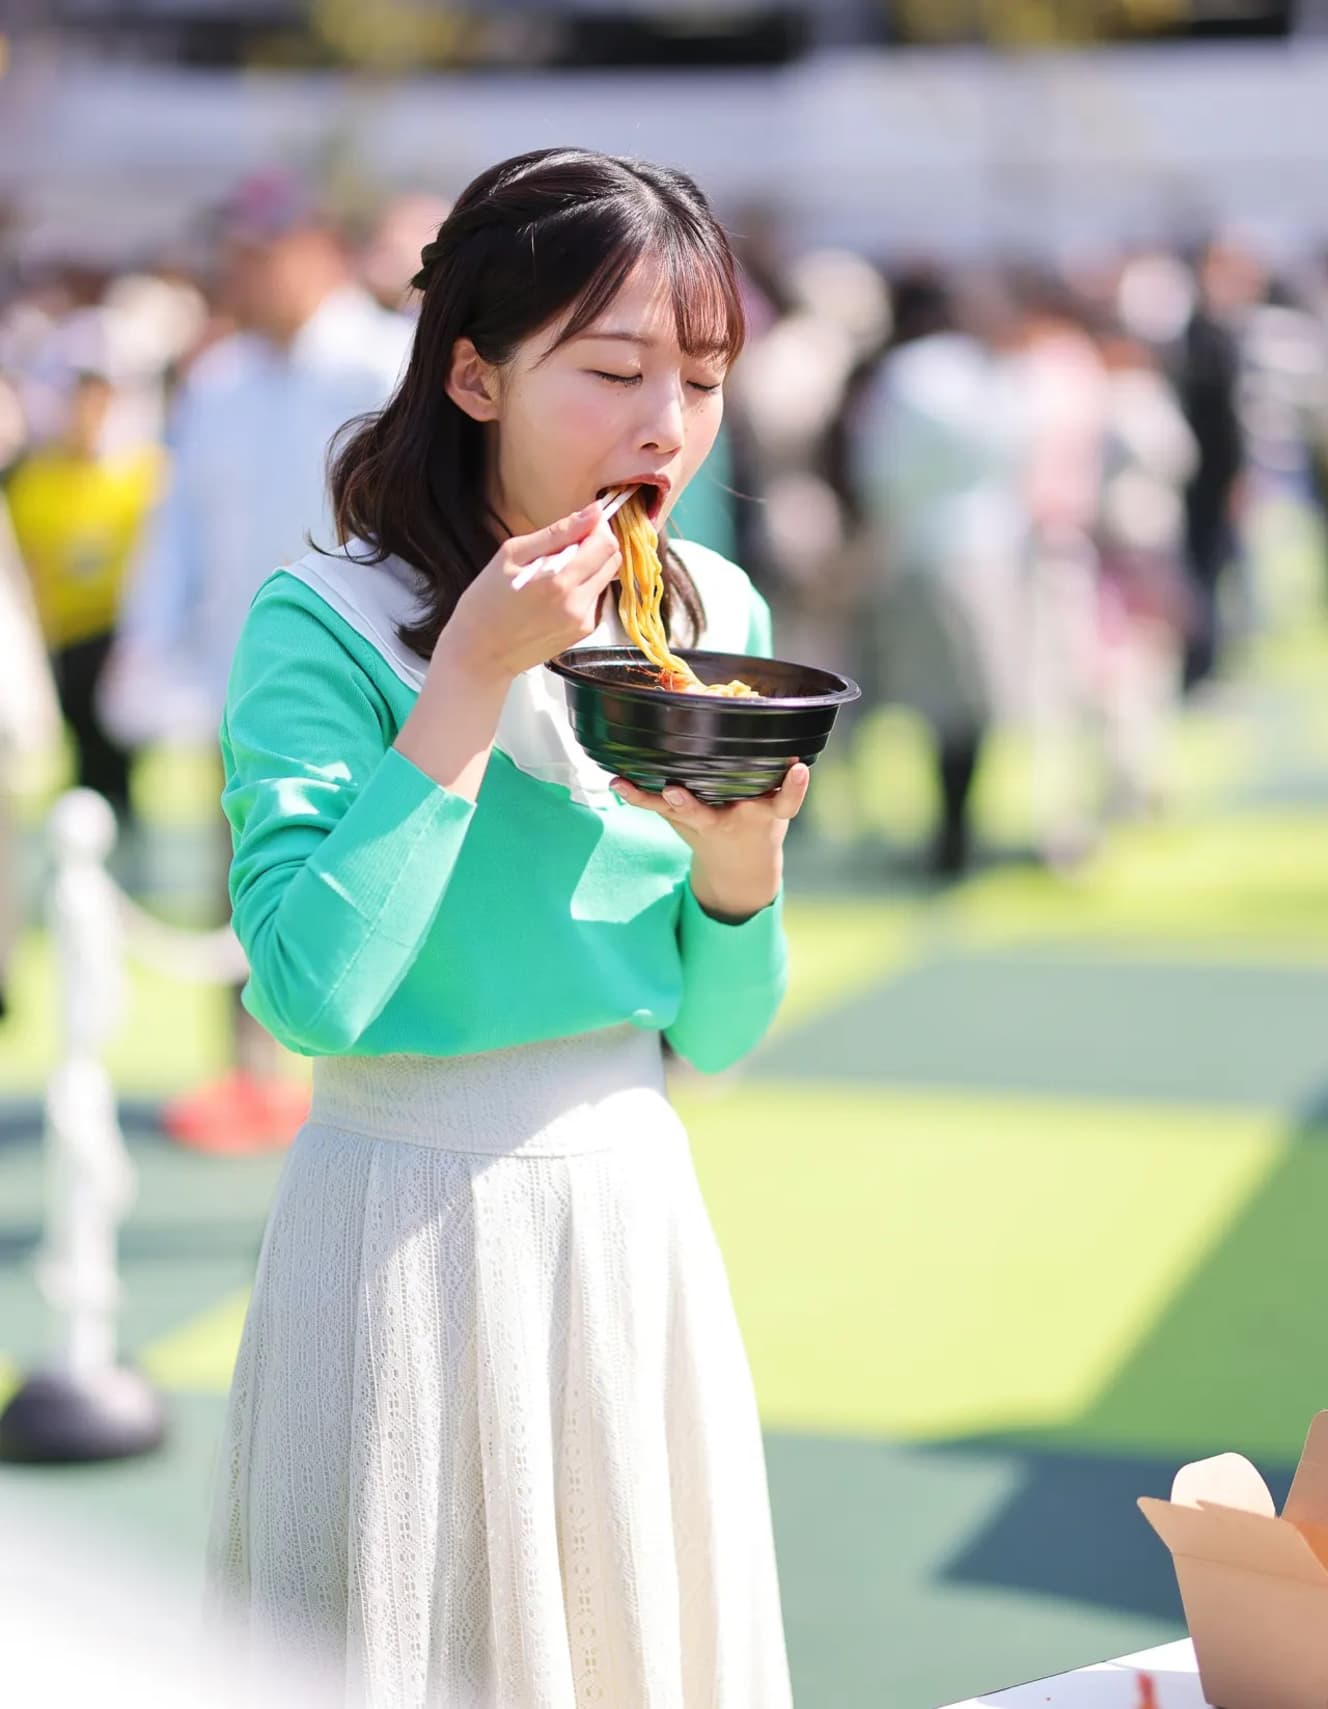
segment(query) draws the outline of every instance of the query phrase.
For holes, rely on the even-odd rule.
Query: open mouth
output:
[[[637,488],[636,497],[644,505],[647,515],[653,524],[657,522],[665,503],[665,488],[643,478],[622,484],[629,484]],[[597,493],[597,498],[602,499],[621,489],[621,485],[617,487],[604,487]]]

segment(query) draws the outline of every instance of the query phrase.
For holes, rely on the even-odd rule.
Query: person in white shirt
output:
[[[870,604],[876,670],[884,698],[917,712],[933,734],[940,815],[930,861],[937,876],[955,877],[970,864],[970,796],[988,729],[1011,710],[1021,659],[1021,569],[1028,525],[1019,487],[1024,443],[1018,403],[998,354],[963,325],[947,279],[920,268],[895,281],[893,342],[864,397],[858,418],[857,477],[871,531],[877,573]]]
[[[385,310],[356,282],[345,246],[302,183],[272,173],[245,181],[218,220],[222,299],[239,329],[211,346],[191,367],[175,400],[171,429],[172,476],[126,596],[114,650],[104,677],[101,709],[121,740],[215,744],[233,649],[253,595],[273,569],[335,539],[326,483],[327,449],[343,425],[384,405],[404,368],[414,327],[408,318]],[[236,1069],[219,1084],[171,1103],[164,1114],[167,1131],[182,1141],[216,1149],[246,1149],[287,1140],[297,1128],[306,1100],[276,1070],[275,1049],[244,1015],[235,999]]]
[[[1164,769],[1169,729],[1179,705],[1185,644],[1195,610],[1185,568],[1185,491],[1198,466],[1198,447],[1174,388],[1151,351],[1141,342],[1110,325],[1099,332],[1097,342],[1107,375],[1107,406],[1102,468],[1103,476],[1095,538],[1100,557],[1097,683],[1104,751],[1108,809],[1113,816],[1137,816],[1161,810],[1168,797]]]

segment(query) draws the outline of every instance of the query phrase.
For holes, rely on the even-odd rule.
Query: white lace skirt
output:
[[[336,1702],[387,1709],[785,1709],[790,1700],[762,1447],[751,1382],[722,1263],[696,1181],[686,1135],[664,1094],[658,1035],[630,1028],[464,1058],[329,1059],[317,1062],[312,1116],[291,1149],[268,1225],[228,1409],[209,1557],[210,1593],[241,1621],[240,1646],[319,1656],[334,1669]]]

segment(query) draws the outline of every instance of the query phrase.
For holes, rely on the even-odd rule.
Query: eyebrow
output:
[[[660,341],[652,336],[623,329],[596,330],[587,329],[577,335],[571,342],[586,340],[624,342],[647,348],[656,348]],[[726,346],[721,340],[703,350],[686,352],[701,359],[711,359],[726,355]]]
[[[577,335],[577,339],[609,340],[632,343],[649,347],[654,346],[658,341],[647,335],[626,330],[599,330],[591,328],[583,331]]]

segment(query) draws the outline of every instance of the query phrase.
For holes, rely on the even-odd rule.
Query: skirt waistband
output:
[[[569,1038],[456,1057],[399,1056],[318,1058],[313,1064],[313,1096],[308,1125],[447,1150],[492,1155],[556,1156],[606,1149],[631,1136],[644,1116],[666,1101],[660,1034],[626,1025]]]

